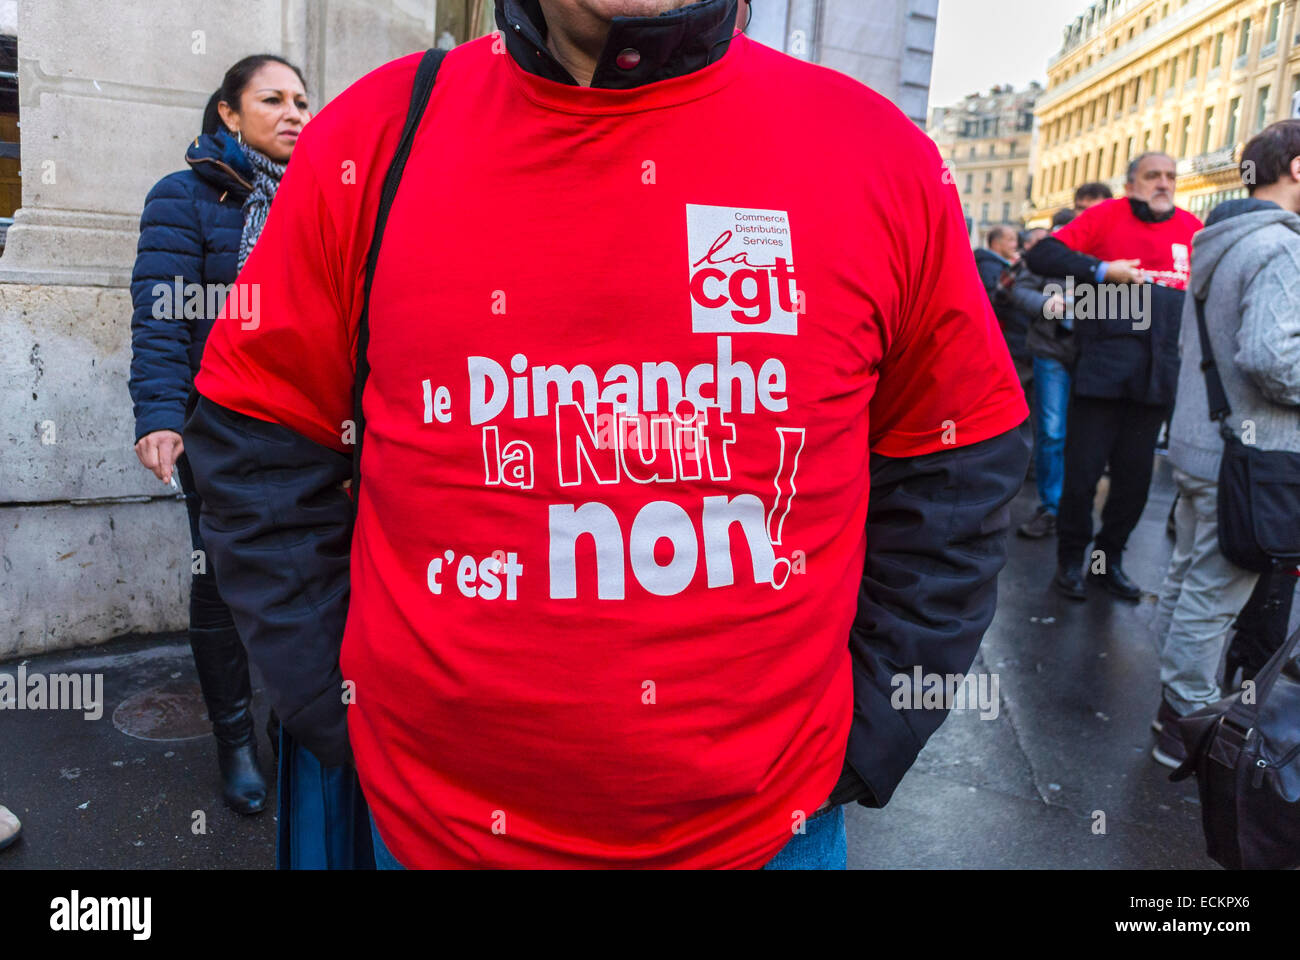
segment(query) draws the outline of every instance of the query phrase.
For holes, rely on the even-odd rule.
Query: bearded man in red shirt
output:
[[[1083,569],[1087,558],[1088,576],[1124,600],[1138,602],[1142,591],[1123,570],[1122,555],[1146,505],[1159,432],[1173,405],[1179,370],[1178,341],[1183,300],[1189,274],[1192,237],[1203,225],[1193,214],[1175,207],[1176,163],[1165,153],[1146,153],[1130,163],[1125,196],[1091,206],[1060,231],[1036,245],[1026,258],[1031,270],[1042,275],[1067,278],[1073,292],[1075,337],[1078,349],[1067,416],[1064,480],[1058,516],[1058,567],[1052,583],[1057,592],[1077,601],[1087,599]],[[1109,466],[1110,484],[1100,529],[1094,541],[1092,515],[1096,487]],[[1095,549],[1084,557],[1090,541]]]
[[[844,867],[843,803],[884,804],[952,704],[925,691],[968,670],[993,612],[1012,498],[1026,472],[1025,401],[972,260],[959,198],[932,142],[893,106],[854,80],[748,41],[738,0],[497,0],[499,31],[448,53],[412,140],[368,292],[365,273],[385,171],[400,142],[420,55],[382,66],[326,106],[304,131],[259,242],[237,284],[260,293],[254,317],[223,317],[209,338],[185,445],[205,483],[203,528],[221,587],[288,733],[330,769],[356,762],[382,865],[542,867]],[[368,301],[364,429],[355,530],[347,491],[359,318]]]

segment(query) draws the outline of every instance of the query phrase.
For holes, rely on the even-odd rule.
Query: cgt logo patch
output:
[[[798,314],[804,312],[803,293],[797,288],[788,212],[688,204],[686,208],[693,333],[727,334],[750,332],[796,335]]]

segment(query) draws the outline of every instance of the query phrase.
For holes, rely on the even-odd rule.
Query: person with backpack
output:
[[[893,105],[850,78],[749,41],[737,0],[497,0],[499,34],[381,66],[327,105],[304,132],[259,242],[237,283],[262,290],[256,325],[221,319],[208,343],[185,436],[204,499],[202,526],[225,594],[290,734],[331,770],[354,760],[373,818],[376,863],[386,867],[578,867],[845,868],[844,803],[885,804],[943,717],[911,678],[967,672],[994,609],[1013,499],[1029,458],[1017,431],[1028,412],[969,249],[963,211],[933,143]],[[815,139],[790,140],[787,124],[797,114]]]
[[[185,496],[193,552],[188,637],[216,743],[224,802],[239,814],[253,815],[264,810],[268,787],[259,767],[247,656],[212,569],[199,526],[201,498],[182,436],[184,419],[198,397],[192,386],[211,327],[239,268],[256,242],[280,176],[310,115],[301,71],[281,58],[270,54],[245,57],[230,67],[205,109],[201,134],[187,147],[187,169],[162,178],[146,196],[132,281],[132,357],[128,387],[134,405],[137,459],[164,484],[178,484]]]
[[[1242,178],[1251,196],[1218,205],[1195,238],[1188,298],[1182,315],[1181,366],[1168,455],[1179,493],[1176,542],[1160,597],[1153,629],[1160,655],[1162,694],[1153,728],[1159,735],[1151,756],[1161,764],[1177,768],[1188,754],[1172,720],[1219,701],[1218,668],[1228,630],[1256,587],[1260,574],[1235,565],[1222,554],[1219,532],[1219,470],[1226,442],[1211,417],[1195,303],[1202,299],[1213,360],[1233,415],[1226,426],[1248,446],[1277,451],[1300,451],[1300,226],[1300,121],[1288,120],[1271,125],[1247,144],[1241,158]],[[1283,626],[1273,648],[1279,647],[1286,634]]]

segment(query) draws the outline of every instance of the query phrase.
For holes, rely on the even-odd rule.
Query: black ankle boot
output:
[[[248,815],[260,813],[265,807],[268,786],[259,767],[251,703],[251,685],[245,651],[234,627],[210,629],[190,629],[190,643],[217,745],[224,800],[236,812]]]

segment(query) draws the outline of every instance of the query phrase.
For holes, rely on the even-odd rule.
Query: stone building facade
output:
[[[931,113],[929,131],[954,179],[965,213],[972,246],[981,246],[989,229],[998,223],[1021,227],[1029,210],[1031,159],[1033,140],[1035,100],[1043,91],[1039,84],[1034,83],[1020,92],[1008,87],[995,87],[987,94],[971,94],[955,106],[935,108]]]
[[[1236,163],[1242,145],[1267,124],[1292,116],[1292,103],[1300,88],[1300,22],[1297,18],[1297,0],[1099,0],[1065,28],[1064,46],[1048,65],[1048,90],[1038,99],[1037,114],[1039,129],[1033,195],[1036,222],[1046,222],[1054,210],[1071,203],[1074,187],[1089,180],[1107,180],[1118,193],[1122,188],[1128,161],[1147,150],[1162,150],[1177,158],[1179,176],[1179,204],[1203,217],[1217,202],[1244,194]]]
[[[759,0],[754,4],[752,21],[747,33],[758,41],[785,52],[842,71],[887,97],[918,124],[924,125],[927,111],[938,6],[938,0]]]
[[[490,0],[77,0],[0,0],[0,205],[10,189],[9,208],[0,207],[0,230],[7,226],[0,278],[0,659],[184,626],[192,553],[180,497],[139,466],[133,453],[134,423],[127,389],[132,311],[128,287],[144,197],[159,177],[183,167],[184,148],[198,131],[203,107],[230,63],[252,52],[278,53],[303,67],[312,104],[318,107],[369,70],[395,57],[437,44],[446,47],[493,29]],[[894,99],[919,121],[925,112],[937,0],[761,0],[753,30],[760,40],[852,73]],[[16,62],[6,70],[4,38],[16,39]],[[5,126],[5,102],[17,109]]]

